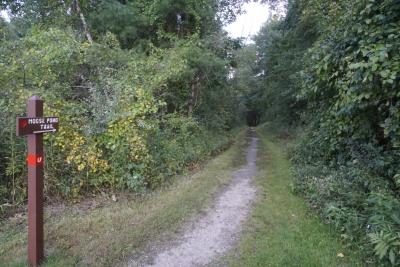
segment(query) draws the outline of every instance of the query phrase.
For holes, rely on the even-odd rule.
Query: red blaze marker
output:
[[[38,165],[43,164],[43,156],[33,155],[35,154],[29,154],[27,158],[27,162],[28,166],[34,166]]]
[[[27,119],[23,119],[21,120],[20,121],[20,127],[25,128],[28,124],[28,120]]]

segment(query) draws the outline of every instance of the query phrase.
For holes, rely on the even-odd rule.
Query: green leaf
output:
[[[390,250],[389,253],[389,259],[392,265],[394,265],[396,260],[395,252],[392,250]]]

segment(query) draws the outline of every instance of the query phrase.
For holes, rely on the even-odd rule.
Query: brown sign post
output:
[[[44,257],[43,213],[43,182],[44,164],[43,133],[50,132],[56,132],[58,129],[58,117],[43,117],[43,100],[36,96],[33,96],[27,100],[27,117],[17,117],[17,123],[16,128],[17,136],[27,135],[28,149],[27,161],[28,171],[28,262],[29,266],[39,266]]]

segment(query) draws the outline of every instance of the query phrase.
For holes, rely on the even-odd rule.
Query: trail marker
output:
[[[33,96],[27,100],[27,117],[17,117],[16,132],[17,136],[27,136],[28,150],[27,160],[28,172],[28,266],[39,266],[43,260],[44,256],[43,218],[43,182],[44,164],[43,133],[51,132],[55,133],[58,129],[59,117],[43,117],[43,101],[37,96]]]

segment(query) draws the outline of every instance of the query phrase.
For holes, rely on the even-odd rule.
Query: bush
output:
[[[75,200],[90,192],[106,190],[128,190],[141,193],[160,185],[173,175],[180,172],[189,164],[201,161],[230,141],[224,129],[230,128],[237,111],[229,105],[236,102],[236,96],[225,83],[227,75],[224,60],[214,54],[213,50],[205,47],[197,35],[180,40],[172,37],[173,46],[165,48],[149,47],[147,54],[121,49],[114,35],[108,32],[98,43],[88,43],[71,29],[50,28],[42,31],[39,27],[30,29],[26,36],[13,40],[7,40],[0,45],[0,86],[5,89],[0,92],[0,114],[2,118],[0,125],[0,203],[18,206],[26,200],[25,139],[15,137],[15,116],[24,114],[26,100],[33,94],[40,95],[45,101],[45,115],[60,116],[60,131],[54,135],[45,135],[46,162],[45,177],[45,194],[49,197],[53,196]]]
[[[343,148],[347,153],[334,154],[323,153],[330,148],[323,142],[324,138],[318,138],[312,133],[305,135],[291,152],[291,158],[294,165],[293,170],[295,174],[294,188],[296,192],[305,196],[311,207],[318,211],[324,220],[333,225],[339,230],[344,241],[353,246],[363,247],[367,256],[373,251],[381,262],[390,265],[399,266],[399,261],[400,205],[398,197],[393,189],[393,184],[391,180],[378,175],[386,173],[393,163],[379,149],[369,145],[355,144],[353,140],[337,146]],[[324,156],[318,156],[321,151]]]

